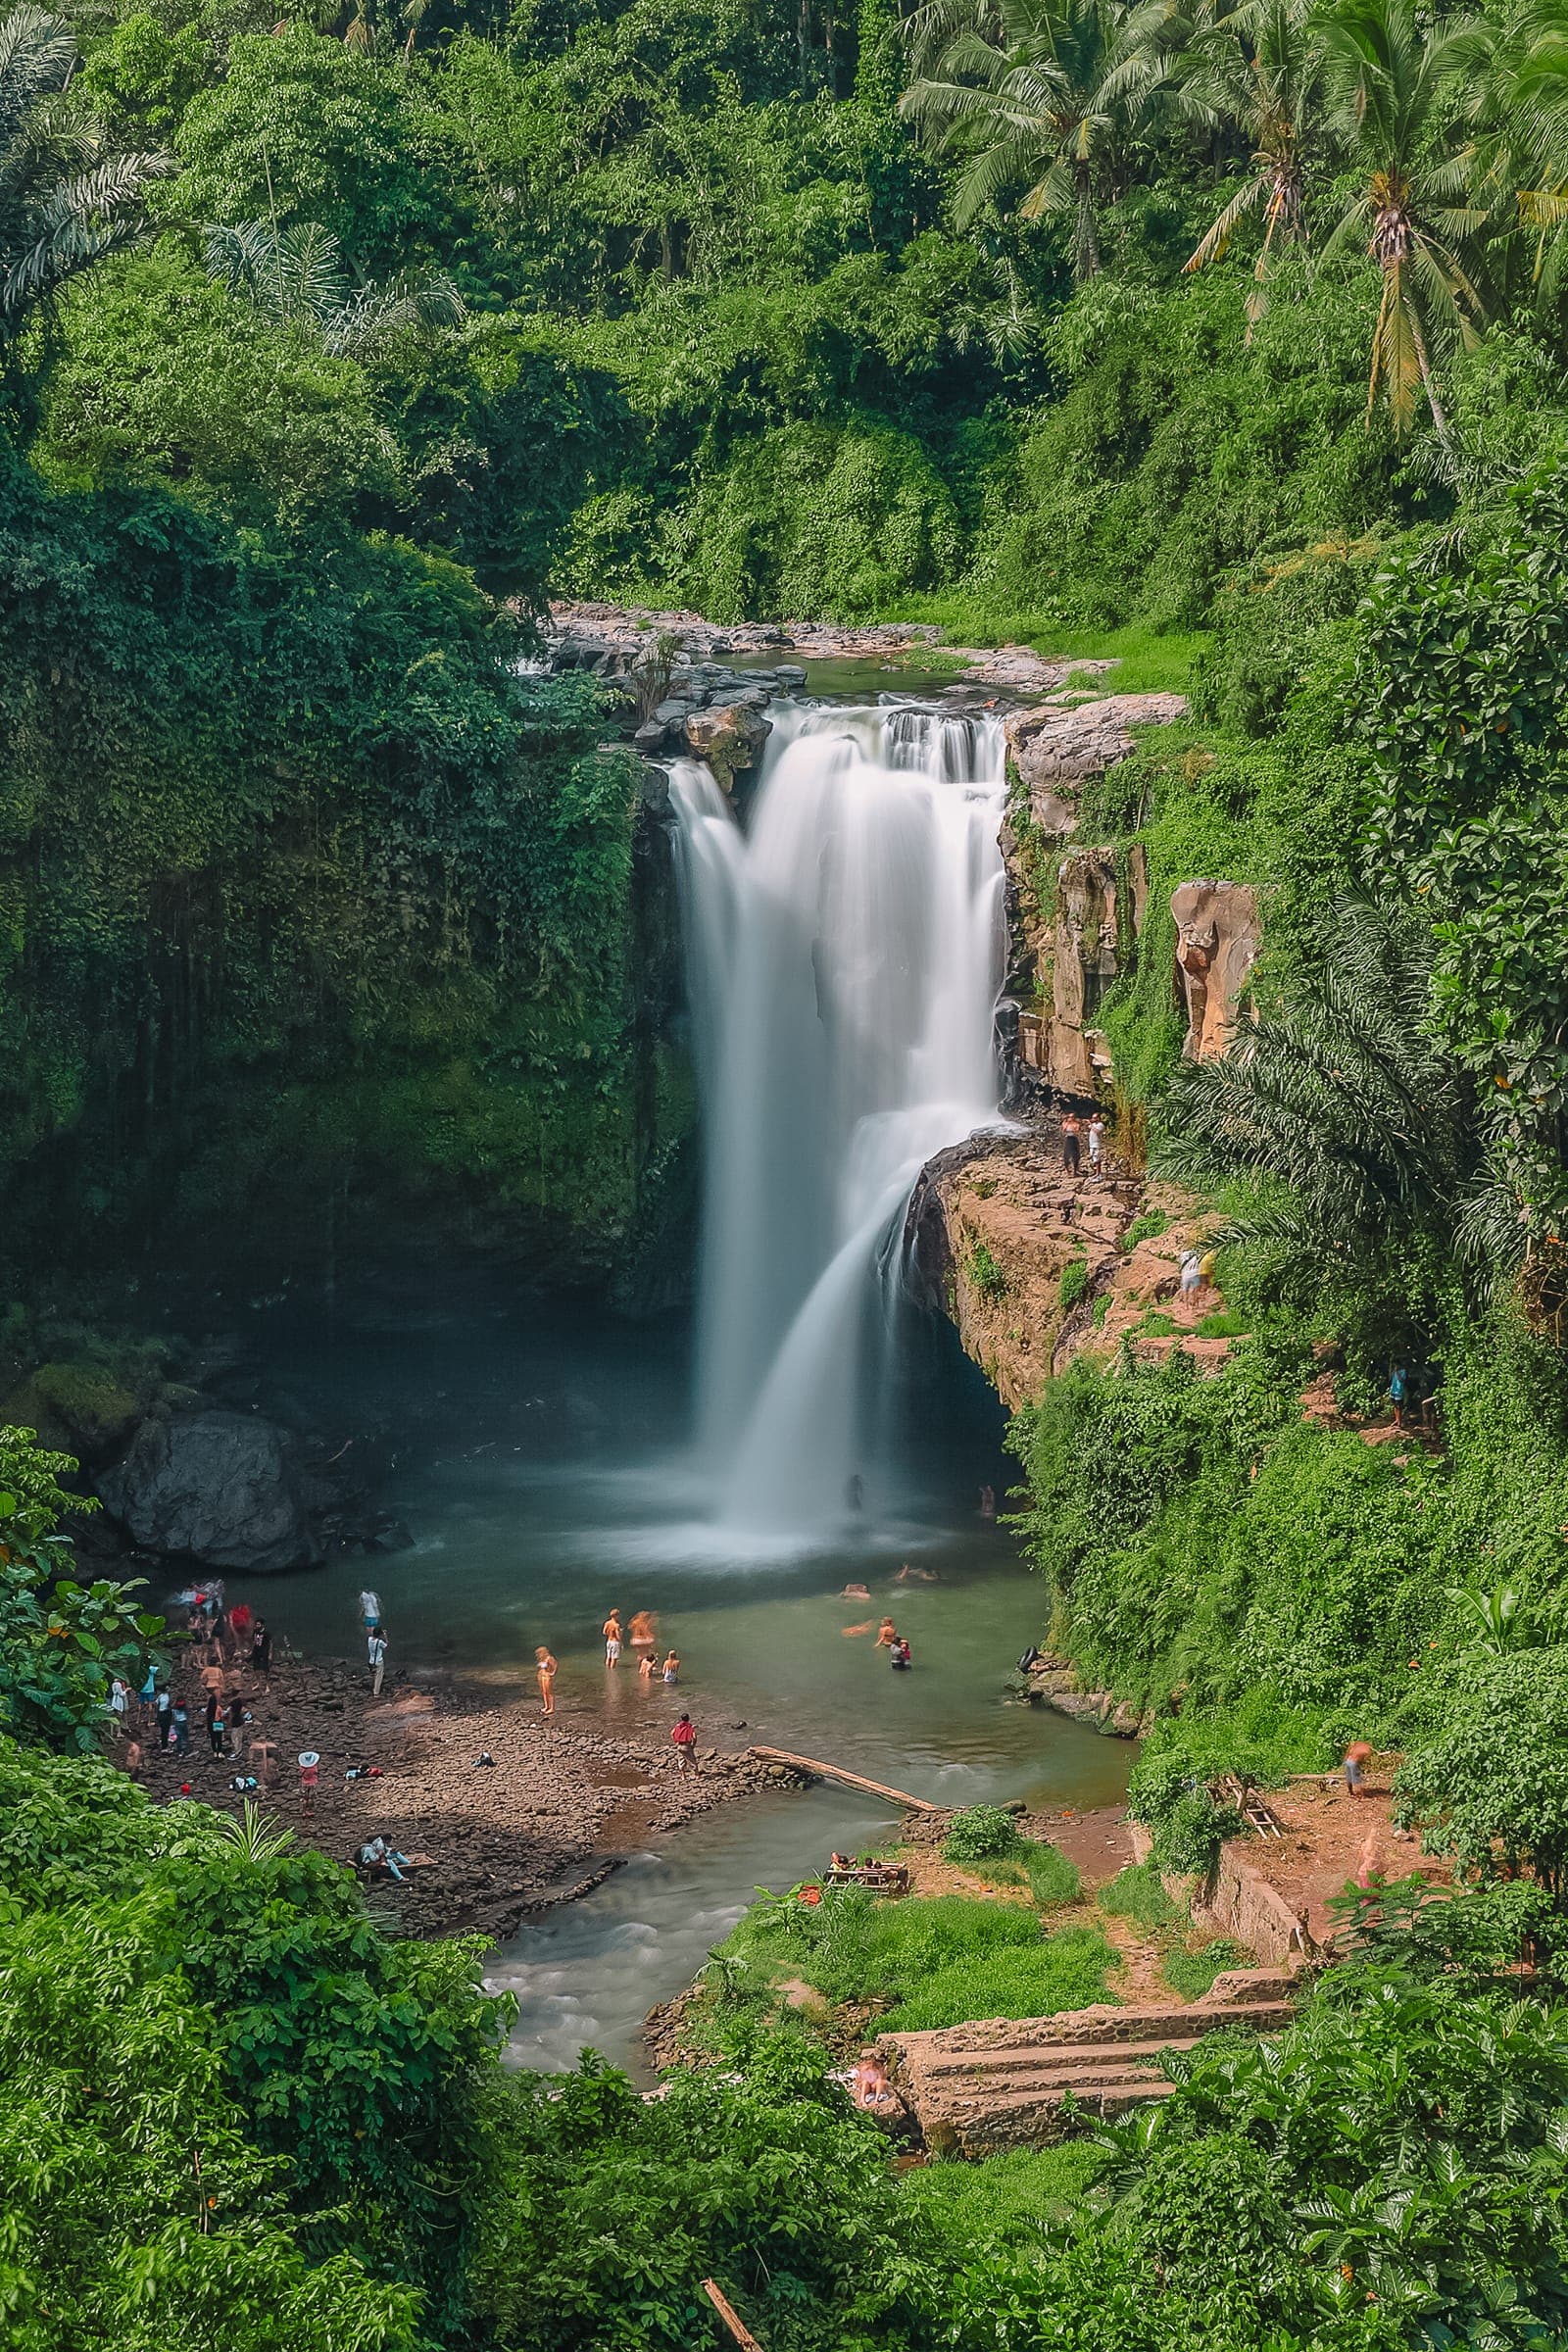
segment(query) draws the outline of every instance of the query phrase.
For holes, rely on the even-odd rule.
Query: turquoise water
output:
[[[346,1653],[358,1648],[357,1591],[368,1579],[382,1594],[397,1664],[516,1677],[529,1704],[533,1647],[546,1641],[562,1661],[558,1698],[565,1719],[662,1739],[680,1705],[716,1745],[765,1743],[831,1760],[947,1806],[1016,1796],[1047,1806],[1115,1803],[1123,1794],[1132,1750],[1006,1696],[1012,1662],[1042,1633],[1042,1593],[1006,1531],[979,1519],[981,1483],[1004,1494],[1009,1473],[995,1397],[941,1330],[915,1335],[888,1453],[867,1476],[864,1509],[811,1550],[774,1544],[739,1557],[704,1519],[705,1482],[686,1456],[687,1335],[679,1318],[650,1326],[501,1294],[490,1277],[366,1286],[325,1326],[273,1312],[259,1319],[272,1382],[311,1425],[378,1454],[388,1503],[409,1525],[412,1548],[244,1589],[301,1648]],[[584,2040],[624,2061],[646,2008],[681,1989],[760,1884],[789,1885],[839,1845],[871,1843],[896,1820],[886,1805],[829,1788],[729,1807],[640,1852],[586,1900],[526,1929],[495,1959],[491,1979],[520,1997],[516,2051],[525,2064],[565,2065]],[[611,1605],[653,1609],[684,1663],[678,1693],[604,1668],[599,1629]],[[893,1674],[869,1633],[848,1634],[888,1612],[912,1642],[914,1672]],[[839,1597],[851,1580],[868,1585],[869,1603]],[[928,1576],[900,1583],[906,1562]]]

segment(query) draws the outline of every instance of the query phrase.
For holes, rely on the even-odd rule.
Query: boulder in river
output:
[[[99,1480],[99,1492],[107,1508],[138,1546],[220,1570],[263,1574],[320,1564],[325,1550],[309,1512],[293,1445],[286,1432],[263,1418],[212,1408],[145,1419],[122,1458]]]

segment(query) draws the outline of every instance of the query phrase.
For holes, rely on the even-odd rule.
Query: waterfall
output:
[[[780,705],[749,828],[743,832],[706,766],[681,760],[671,772],[706,1158],[698,1298],[698,1436],[722,1524],[742,1532],[803,1532],[839,1522],[865,1465],[877,1303],[908,1193],[927,1158],[996,1117],[994,1008],[1002,977],[1004,742],[999,720],[948,718],[915,709],[820,709]]]

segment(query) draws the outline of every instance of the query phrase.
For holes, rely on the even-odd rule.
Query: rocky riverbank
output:
[[[276,1778],[249,1795],[270,1817],[341,1862],[377,1835],[417,1861],[404,1884],[378,1883],[375,1903],[407,1932],[425,1936],[472,1930],[499,1940],[514,1932],[525,1914],[587,1891],[627,1852],[721,1804],[797,1782],[788,1770],[703,1741],[694,1776],[679,1775],[669,1743],[614,1737],[564,1715],[546,1720],[532,1691],[508,1682],[437,1678],[400,1683],[375,1699],[363,1666],[334,1659],[281,1662],[267,1686],[247,1673],[243,1684],[250,1720],[237,1762],[211,1756],[193,1676],[175,1675],[191,1712],[190,1755],[147,1751],[140,1776],[152,1796],[164,1802],[183,1791],[238,1817],[248,1796],[229,1783],[263,1768],[252,1742],[271,1745]],[[320,1756],[314,1806],[306,1812],[296,1758],[309,1750]]]

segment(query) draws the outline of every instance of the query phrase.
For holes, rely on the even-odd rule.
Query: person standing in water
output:
[[[364,1627],[368,1638],[379,1630],[382,1622],[382,1606],[378,1595],[373,1590],[364,1589],[359,1595],[360,1610]]]
[[[884,1616],[879,1627],[876,1638],[876,1647],[890,1647],[898,1641],[894,1622],[890,1616]]]
[[[558,1669],[557,1662],[547,1646],[539,1645],[536,1649],[536,1668],[542,1703],[542,1711],[545,1716],[553,1716],[555,1712],[554,1688]]]
[[[662,1682],[667,1687],[674,1687],[678,1681],[680,1661],[672,1646],[664,1658],[662,1669]]]
[[[607,1668],[617,1667],[622,1645],[622,1632],[618,1609],[612,1609],[603,1628]]]
[[[651,1688],[658,1664],[654,1650],[650,1648],[644,1651],[639,1660],[638,1671],[642,1683],[645,1688]]]

